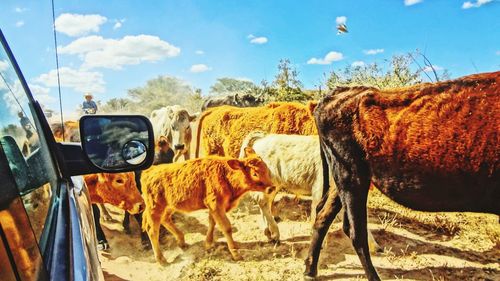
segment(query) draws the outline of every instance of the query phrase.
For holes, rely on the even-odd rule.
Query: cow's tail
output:
[[[320,211],[323,207],[326,202],[328,195],[330,187],[330,170],[324,149],[324,148],[321,141],[321,136],[320,139],[320,155],[322,164],[323,174],[323,186],[321,198],[316,207],[316,214],[319,214]]]
[[[196,145],[195,158],[197,158],[199,157],[200,145],[201,133],[203,121],[206,116],[210,115],[212,111],[210,110],[203,112],[199,120],[197,131],[196,140]]]
[[[241,149],[240,148],[239,158],[243,158],[246,156],[245,149],[247,147],[253,147],[254,143],[259,139],[260,139],[264,138],[267,134],[267,133],[260,131],[253,131],[246,136],[242,142]]]

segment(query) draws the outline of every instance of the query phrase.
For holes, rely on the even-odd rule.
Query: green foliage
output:
[[[298,72],[290,63],[289,59],[281,59],[278,65],[278,73],[275,77],[275,79],[272,84],[272,89],[269,88],[268,85],[263,83],[263,87],[266,99],[269,101],[305,101],[309,99],[309,96],[302,90],[303,86],[298,77]]]
[[[99,110],[100,112],[105,113],[127,113],[132,105],[132,101],[130,99],[124,98],[115,98],[108,100]]]
[[[248,93],[257,86],[253,82],[232,78],[224,77],[222,78],[218,78],[216,83],[210,87],[210,94],[224,96],[232,94],[241,93]]]
[[[127,98],[113,99],[109,100],[99,110],[100,113],[118,113],[122,112],[142,114],[148,116],[154,110],[165,106],[176,105],[180,105],[192,112],[197,112],[200,110],[202,103],[201,90],[197,89],[195,90],[182,80],[174,77],[160,76],[147,82],[145,86],[128,90]]]
[[[341,70],[336,71],[332,71],[325,85],[331,90],[339,86],[369,86],[381,89],[386,89],[395,88],[417,84],[422,82],[420,69],[414,70],[410,67],[412,63],[412,59],[411,55],[395,55],[389,62],[389,66],[387,70],[385,70],[377,63],[373,63],[368,65],[358,66],[348,66]]]

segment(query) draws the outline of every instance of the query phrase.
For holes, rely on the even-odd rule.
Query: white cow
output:
[[[160,136],[165,136],[175,151],[174,161],[177,161],[180,156],[184,155],[185,160],[190,159],[190,145],[192,138],[192,132],[190,122],[192,122],[198,117],[195,115],[190,115],[187,110],[178,105],[168,106],[152,111],[150,118],[153,128],[155,139],[155,144],[159,140]]]
[[[316,207],[322,197],[323,187],[323,172],[320,154],[319,136],[271,134],[258,131],[254,131],[248,135],[243,141],[240,153],[240,158],[245,157],[245,147],[252,147],[256,154],[261,157],[268,167],[270,171],[271,178],[276,187],[276,192],[271,194],[259,193],[252,193],[251,196],[259,205],[261,212],[266,236],[271,240],[279,240],[280,233],[276,222],[271,212],[271,207],[277,192],[281,189],[283,189],[290,193],[300,196],[312,196],[311,215],[311,221],[314,222],[316,214]],[[370,248],[378,251],[379,247],[369,231]],[[329,181],[334,185],[334,180]]]

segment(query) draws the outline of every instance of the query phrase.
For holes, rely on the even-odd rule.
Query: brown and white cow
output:
[[[197,117],[194,115],[190,115],[187,110],[178,105],[168,106],[152,111],[150,118],[153,128],[156,144],[161,136],[166,137],[168,141],[174,149],[175,152],[174,161],[177,161],[183,154],[185,160],[190,159],[190,146],[192,138],[192,131],[190,123],[194,121]]]
[[[280,134],[267,134],[263,132],[256,131],[249,134],[243,141],[242,148],[240,152],[240,158],[246,157],[246,147],[252,147],[255,152],[266,164],[269,169],[272,182],[276,188],[276,192],[270,194],[258,192],[250,193],[250,197],[259,204],[263,222],[264,232],[271,241],[276,241],[280,239],[280,234],[278,226],[271,212],[272,205],[277,192],[283,189],[297,196],[312,196],[311,213],[311,221],[315,221],[317,205],[323,194],[323,170],[320,155],[319,136],[288,135]],[[369,231],[369,244],[372,251],[380,250],[380,248]],[[331,188],[336,189],[335,184],[331,182]]]
[[[332,172],[339,192],[328,192],[319,203],[320,207],[314,226],[309,254],[306,260],[305,276],[312,279],[316,276],[320,249],[329,226],[342,206],[345,210],[343,231],[350,237],[369,280],[380,280],[371,260],[368,249],[366,207],[368,190],[371,182],[386,195],[398,203],[416,210],[425,211],[480,212],[500,215],[500,145],[499,141],[500,123],[500,71],[467,76],[455,80],[385,91],[364,87],[338,88],[320,101],[314,113],[319,133],[325,174],[324,178],[328,180],[328,171]],[[326,181],[325,190],[329,186]]]
[[[105,249],[108,247],[106,239],[99,222],[100,216],[99,208],[95,205],[98,204],[108,203],[120,208],[132,214],[137,214],[142,212],[145,208],[145,204],[143,199],[137,188],[133,171],[126,173],[104,173],[92,174],[83,176],[85,183],[88,188],[94,214],[97,236],[99,243]]]
[[[160,224],[174,235],[180,247],[186,247],[183,233],[173,224],[172,215],[176,212],[190,212],[202,209],[209,209],[209,225],[205,245],[208,248],[212,246],[215,223],[219,226],[227,241],[228,247],[233,259],[237,260],[241,259],[232,236],[231,225],[226,215],[227,212],[236,207],[241,196],[250,191],[274,192],[268,169],[264,162],[259,157],[253,156],[243,159],[237,159],[221,157],[214,157],[189,160],[185,162],[153,166],[143,172],[141,180],[143,193],[146,203],[146,209],[143,215],[143,230],[147,231],[152,245],[156,261],[164,265],[166,261],[159,248],[159,232]]]

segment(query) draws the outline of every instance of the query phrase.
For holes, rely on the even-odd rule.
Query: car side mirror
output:
[[[152,164],[154,155],[154,139],[152,127],[150,122],[146,117],[137,115],[84,115],[80,120],[80,128],[81,142],[84,153],[90,162],[101,171],[106,172],[115,172],[136,169],[143,169],[148,167]]]

